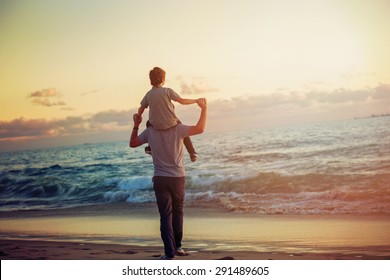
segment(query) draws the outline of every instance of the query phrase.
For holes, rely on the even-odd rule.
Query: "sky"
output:
[[[131,119],[144,95],[150,88],[148,73],[156,65],[167,71],[166,86],[172,88],[184,98],[207,98],[209,107],[206,133],[221,130],[246,129],[346,119],[390,112],[390,35],[390,0],[244,0],[240,1],[204,0],[189,1],[171,0],[162,1],[154,0],[135,1],[105,0],[64,1],[58,0],[0,0],[0,151],[47,147],[128,139],[132,125]],[[191,125],[196,124],[199,114],[198,106],[176,104],[176,113],[183,123]],[[148,112],[143,116],[146,121]]]

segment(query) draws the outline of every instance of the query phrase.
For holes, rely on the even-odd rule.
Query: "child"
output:
[[[145,109],[149,107],[149,121],[147,122],[147,126],[153,126],[154,128],[164,130],[175,126],[180,123],[179,119],[176,117],[172,100],[184,105],[194,104],[197,103],[197,99],[183,99],[174,91],[172,89],[163,87],[165,80],[165,71],[158,67],[154,67],[149,73],[150,82],[153,87],[150,91],[148,91],[142,100],[141,105],[138,110],[138,115],[141,117]],[[194,162],[197,160],[198,156],[189,137],[185,137],[183,141],[186,148],[190,156],[191,161]],[[150,145],[145,148],[145,153],[151,154]]]

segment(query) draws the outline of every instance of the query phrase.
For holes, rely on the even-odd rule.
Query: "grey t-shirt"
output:
[[[149,143],[152,153],[154,168],[154,176],[179,177],[185,177],[185,170],[183,162],[184,158],[183,145],[183,138],[189,136],[189,132],[190,126],[180,124],[172,128],[165,130],[160,130],[150,127],[143,131],[139,136],[140,140],[144,143]]]
[[[157,129],[167,129],[177,125],[178,119],[175,114],[174,107],[172,100],[175,101],[180,97],[176,92],[169,88],[161,87],[154,87],[149,91],[148,91],[144,97],[141,102],[141,106],[145,108],[149,108],[149,122]]]

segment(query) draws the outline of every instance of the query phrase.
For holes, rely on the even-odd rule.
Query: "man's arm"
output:
[[[134,126],[131,135],[129,143],[129,145],[132,149],[133,148],[137,147],[143,144],[144,144],[140,139],[138,135],[139,126],[142,121],[142,117],[140,115],[136,114],[134,114],[133,116]]]
[[[203,133],[205,129],[206,124],[207,108],[207,100],[204,98],[199,98],[197,102],[198,105],[201,109],[200,117],[196,126],[191,126],[189,130],[189,136],[190,136]]]
[[[143,106],[140,106],[138,110],[138,116],[142,116],[143,113],[145,109]]]

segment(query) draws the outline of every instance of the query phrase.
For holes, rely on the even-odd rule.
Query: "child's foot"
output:
[[[192,153],[194,154],[190,154],[190,158],[192,162],[195,162],[198,158],[198,154],[196,153]]]
[[[150,156],[151,154],[151,147],[150,146],[146,146],[145,149],[145,153],[149,154]]]

